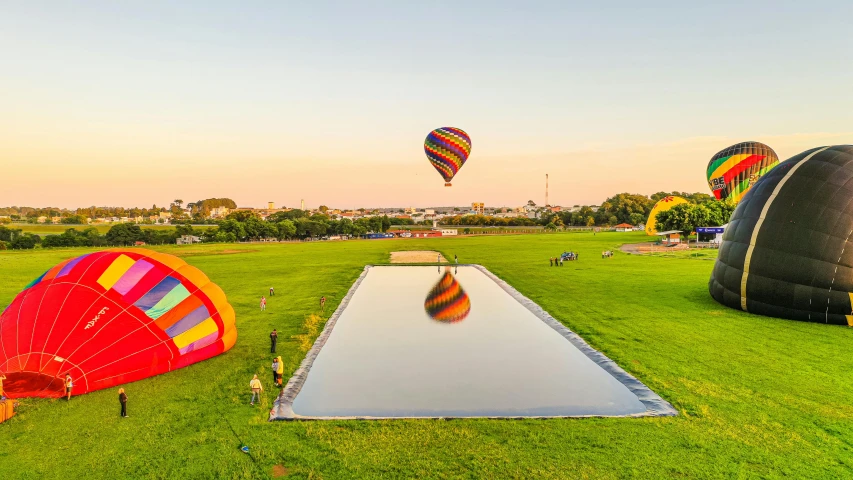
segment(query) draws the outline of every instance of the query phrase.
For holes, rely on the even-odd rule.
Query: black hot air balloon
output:
[[[853,169],[853,145],[815,148],[799,154],[781,163],[761,178],[743,198],[733,214],[726,230],[709,284],[710,293],[715,300],[727,306],[762,315],[796,320],[853,326],[851,298],[853,294]]]

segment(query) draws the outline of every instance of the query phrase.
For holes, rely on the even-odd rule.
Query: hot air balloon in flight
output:
[[[735,210],[725,231],[709,283],[710,294],[718,302],[729,307],[766,316],[821,323],[853,326],[853,213],[849,207],[853,202],[853,191],[847,186],[853,175],[853,145],[812,148],[781,163],[759,180],[743,198]]]
[[[426,155],[433,166],[445,180],[445,186],[451,186],[451,180],[462,167],[470,154],[472,147],[471,140],[467,133],[460,129],[451,127],[444,127],[433,130],[425,139],[424,148]]]
[[[430,317],[439,322],[454,323],[464,320],[468,315],[470,311],[470,302],[469,298],[453,275],[449,271],[445,271],[438,283],[431,289],[424,303],[425,310]]]
[[[10,398],[64,396],[64,374],[69,373],[75,382],[72,394],[78,395],[172,371],[212,357],[229,350],[236,341],[235,315],[223,292],[200,271],[176,257],[143,249],[115,249],[88,254],[59,263],[28,285],[0,315],[0,369],[7,377],[3,387]]]
[[[774,150],[763,143],[749,141],[730,146],[714,155],[708,165],[706,172],[708,184],[717,200],[724,200],[730,197],[736,204],[755,182],[780,162]]]

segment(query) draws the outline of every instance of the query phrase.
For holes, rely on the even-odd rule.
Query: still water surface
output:
[[[634,394],[475,267],[461,266],[454,270],[434,267],[371,267],[337,322],[326,344],[320,351],[292,408],[297,416],[309,417],[362,416],[391,417],[625,415],[647,411]]]

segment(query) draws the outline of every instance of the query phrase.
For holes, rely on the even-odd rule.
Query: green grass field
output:
[[[279,465],[295,478],[853,478],[853,329],[759,317],[722,307],[710,298],[706,286],[713,263],[706,258],[634,256],[617,251],[620,244],[646,241],[643,233],[581,233],[262,245],[215,245],[156,248],[184,256],[224,289],[237,313],[239,338],[232,351],[186,369],[127,385],[129,419],[119,419],[115,389],[63,400],[22,400],[19,415],[0,426],[0,479],[91,478],[267,478]],[[255,372],[269,384],[268,332],[275,327],[280,331],[279,350],[286,363],[286,379],[305,355],[296,336],[304,333],[306,316],[317,311],[317,299],[324,294],[334,308],[367,263],[387,263],[390,251],[435,249],[464,263],[480,263],[515,287],[678,408],[680,416],[668,418],[514,420],[266,422],[276,392],[268,390],[261,406],[250,407],[247,384]],[[0,252],[0,309],[24,286],[55,263],[85,250]],[[570,249],[584,254],[584,260],[549,268],[548,257]],[[258,299],[271,285],[277,289],[265,313],[258,312]],[[614,249],[615,258],[600,259],[601,250]],[[241,442],[251,446],[251,457],[237,450]]]

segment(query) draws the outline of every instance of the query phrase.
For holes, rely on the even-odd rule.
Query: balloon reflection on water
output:
[[[448,269],[447,269],[437,284],[432,288],[424,302],[424,308],[428,315],[433,319],[440,322],[449,323],[455,323],[464,320],[470,312],[471,307],[469,298],[458,282]]]

